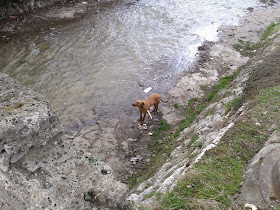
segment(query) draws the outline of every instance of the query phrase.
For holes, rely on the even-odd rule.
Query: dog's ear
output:
[[[141,106],[144,106],[144,102],[143,101]]]

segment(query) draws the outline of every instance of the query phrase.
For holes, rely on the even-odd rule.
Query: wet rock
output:
[[[131,142],[136,142],[137,140],[138,139],[129,138],[127,139],[126,140],[126,141]]]
[[[31,0],[27,5],[28,9],[32,11],[32,9],[33,11],[35,7],[34,3],[34,0]]]
[[[17,11],[13,8],[11,7],[10,6],[7,10],[6,14],[9,16],[14,15],[16,12]]]
[[[22,14],[24,12],[23,9],[21,9],[19,5],[15,3],[13,3],[12,6],[16,11],[17,14]]]
[[[123,150],[128,150],[128,143],[125,141],[124,140],[121,144]]]
[[[79,136],[75,138],[74,137],[73,142],[75,145],[83,150],[86,150],[90,145],[90,143],[84,138],[80,136]]]

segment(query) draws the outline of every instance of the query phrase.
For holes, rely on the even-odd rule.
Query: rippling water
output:
[[[163,93],[171,89],[179,75],[186,71],[196,59],[197,48],[205,41],[217,41],[219,36],[219,28],[223,26],[237,25],[240,18],[249,13],[248,8],[262,6],[257,0],[141,0],[134,3],[123,2],[112,8],[108,8],[97,14],[89,9],[87,15],[81,21],[69,22],[39,33],[23,35],[0,48],[0,70],[46,96],[50,101],[65,127],[80,125],[97,119],[104,120],[124,115],[128,117],[136,117],[137,111],[131,105],[134,100],[148,96],[142,91],[148,87],[153,87],[152,92]]]

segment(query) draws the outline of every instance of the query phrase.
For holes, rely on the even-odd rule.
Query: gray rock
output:
[[[32,11],[32,9],[33,11],[35,6],[34,5],[34,0],[33,0],[29,2],[28,3],[28,9]]]
[[[18,14],[22,14],[24,12],[20,7],[18,4],[14,3],[13,2],[12,7],[17,11],[14,13]]]
[[[6,12],[6,15],[9,16],[13,15],[17,12],[16,11],[14,8],[10,7],[9,6]]]
[[[8,159],[10,163],[15,163],[25,155],[31,147],[39,147],[44,145],[56,136],[62,132],[62,128],[56,115],[50,106],[48,101],[44,97],[25,87],[16,81],[4,74],[0,74],[0,140],[1,138],[0,145],[1,152],[0,159],[5,160],[0,167],[1,168],[7,170],[8,165],[7,160]]]
[[[81,151],[81,147],[87,146],[87,141],[80,137],[73,138],[73,135],[60,135],[62,130],[60,123],[54,112],[44,97],[27,88],[4,74],[0,74],[0,178],[0,209],[82,209],[121,209],[128,189],[126,185],[120,182],[115,179],[114,171],[105,163],[100,161],[95,157]],[[77,145],[74,144],[74,139]]]

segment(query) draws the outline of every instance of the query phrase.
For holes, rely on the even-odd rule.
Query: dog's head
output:
[[[132,105],[132,106],[136,106],[141,107],[145,104],[144,103],[142,100],[136,100]]]

